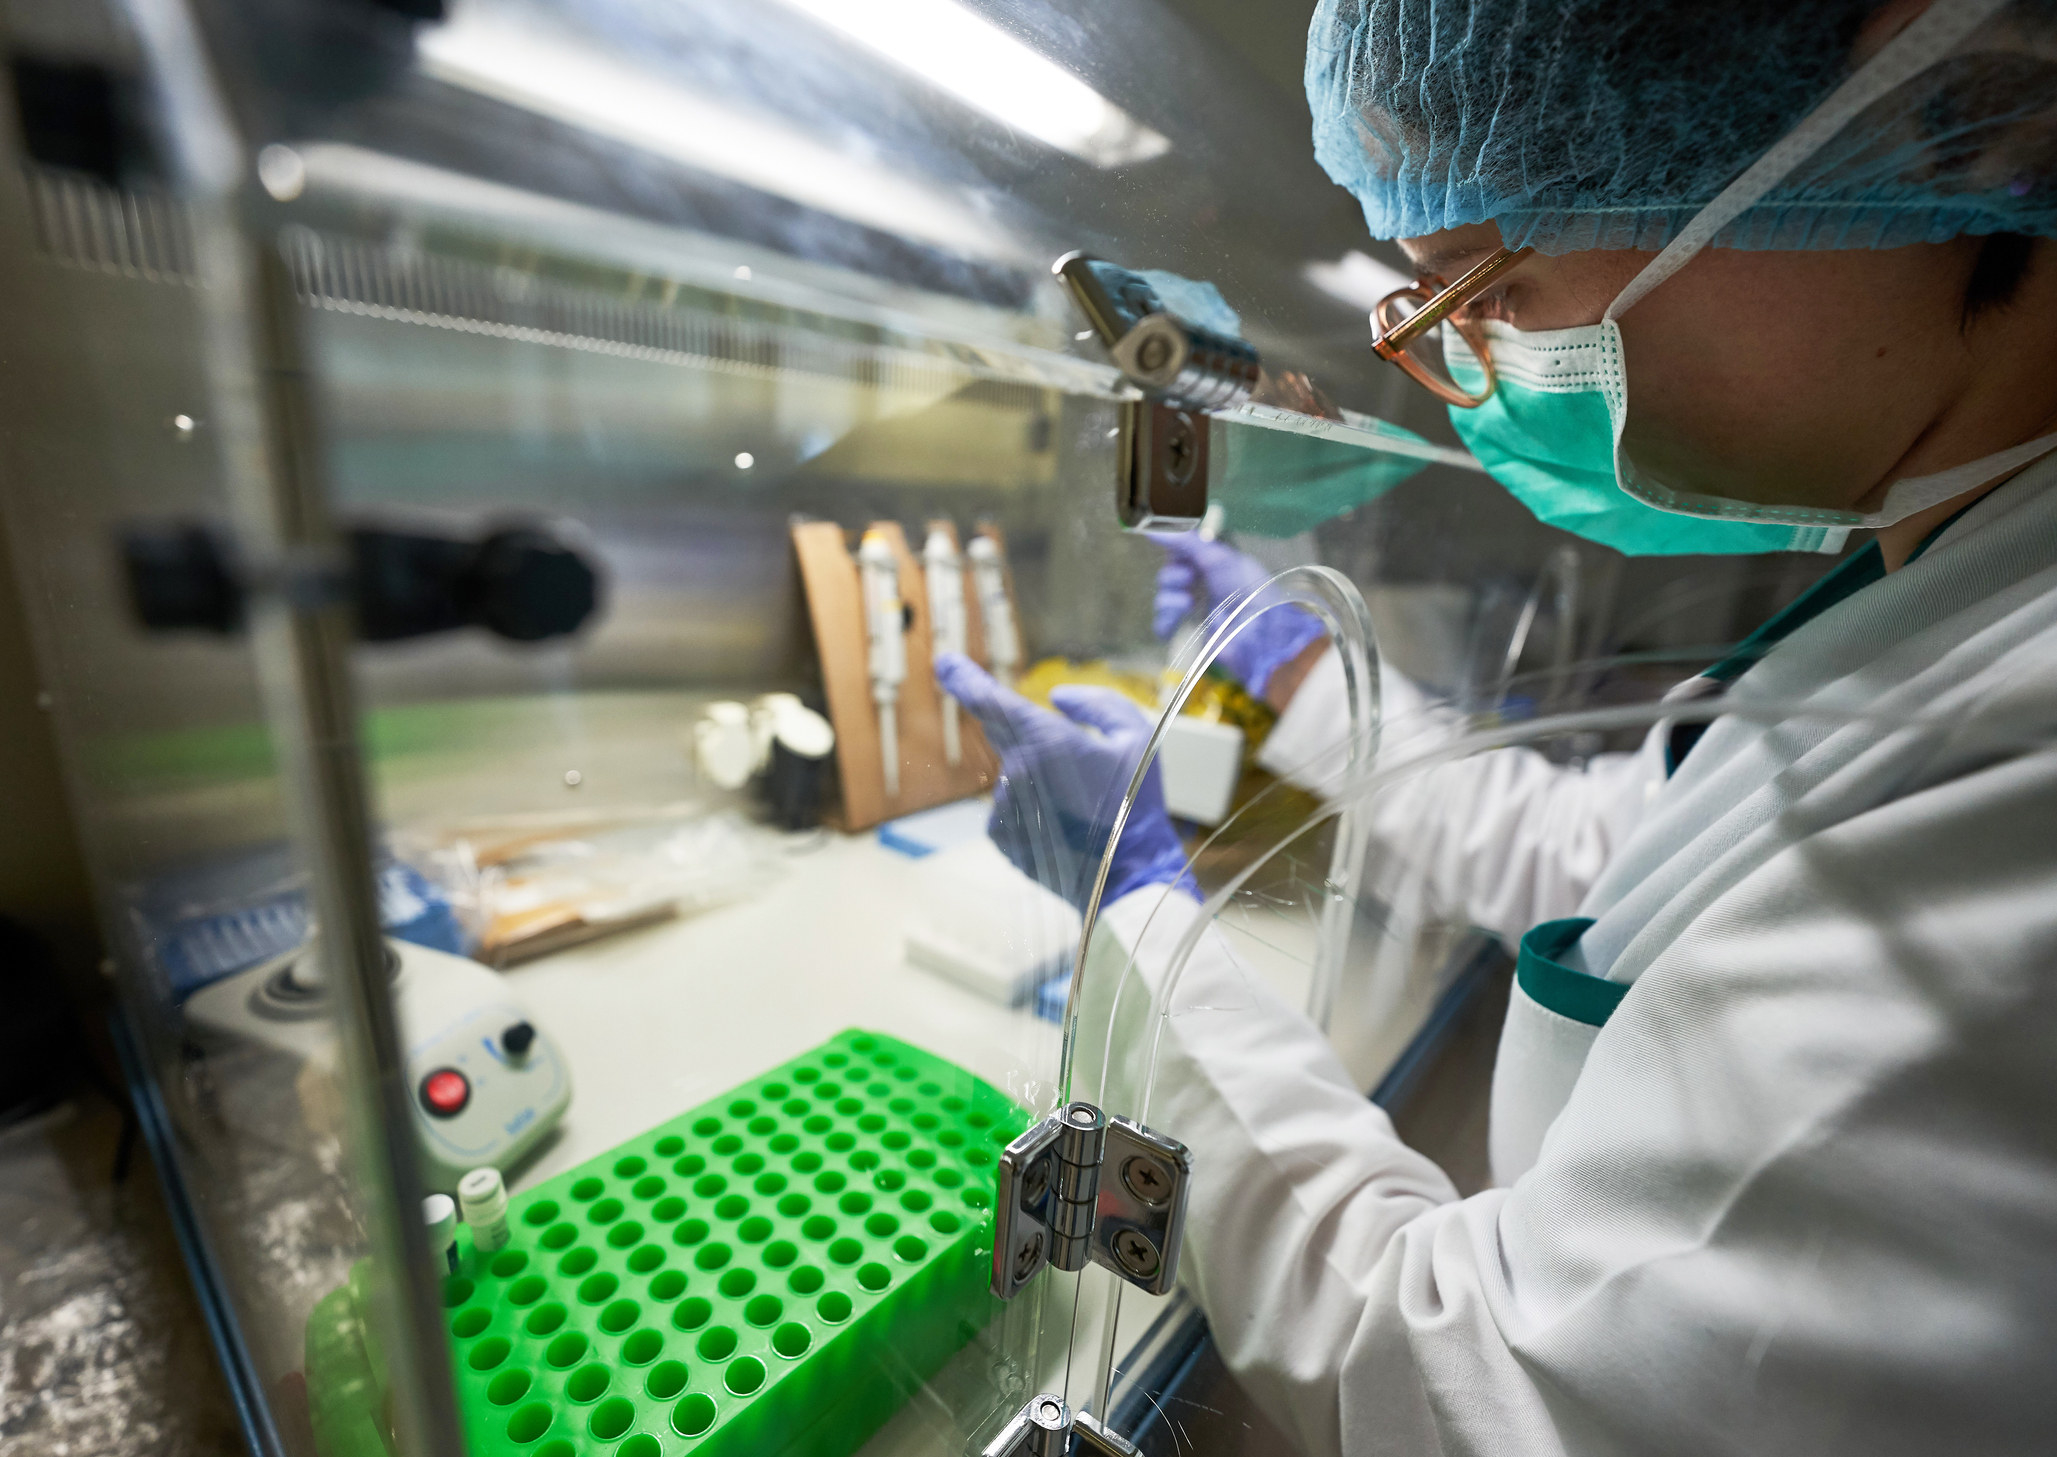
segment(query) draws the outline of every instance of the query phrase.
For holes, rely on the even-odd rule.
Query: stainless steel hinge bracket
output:
[[[1122,403],[1117,466],[1117,515],[1128,529],[1189,529],[1199,525],[1208,504],[1208,413],[1237,407],[1257,390],[1261,377],[1261,356],[1247,341],[1186,320],[1168,307],[1147,277],[1076,251],[1057,260],[1053,267],[1127,383],[1143,397]]]
[[[1074,1453],[1095,1454],[1099,1457],[1136,1457],[1137,1449],[1125,1439],[1109,1430],[1089,1412],[1074,1412],[1058,1397],[1046,1394],[1033,1397],[992,1442],[983,1449],[982,1457],[1071,1457]]]
[[[1110,1118],[1093,1104],[1080,1101],[1041,1121],[1008,1145],[999,1158],[992,1291],[1000,1299],[1010,1299],[1046,1266],[1074,1272],[1096,1262],[1149,1294],[1168,1294],[1175,1281],[1191,1172],[1191,1155],[1184,1145],[1120,1116]]]

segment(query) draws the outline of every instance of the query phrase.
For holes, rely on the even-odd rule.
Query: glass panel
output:
[[[1219,1157],[1152,1088],[1150,1059],[1178,1013],[1141,1000],[1104,929],[1075,984],[1085,897],[1037,886],[985,838],[1000,759],[969,713],[951,715],[928,659],[954,599],[970,654],[1043,701],[1054,684],[1105,683],[1229,746],[1220,805],[1181,824],[1215,929],[1265,990],[1323,1021],[1357,1091],[1384,1080],[1482,942],[1460,911],[1421,900],[1422,860],[1366,854],[1393,733],[1442,699],[1467,750],[1520,740],[1566,764],[1613,746],[1668,684],[1709,662],[1820,569],[1817,561],[1631,563],[1538,526],[1468,462],[1437,415],[1365,347],[1357,215],[1307,157],[1295,59],[1203,5],[453,3],[446,23],[285,7],[137,3],[110,17],[84,6],[19,6],[22,44],[143,68],[164,151],[102,176],[20,157],[2,209],[16,317],[7,511],[110,926],[143,1089],[167,1109],[160,1155],[188,1189],[267,1449],[400,1457],[410,1400],[451,1405],[473,1452],[974,1451],[1039,1391],[1141,1428],[1197,1339],[1190,1300],[1123,1294],[1105,1270],[1048,1271],[1005,1307],[986,1297],[997,1154],[1022,1125],[1084,1095]],[[1115,525],[1122,380],[1047,270],[1072,248],[1215,281],[1276,376],[1305,371],[1304,413],[1252,401],[1212,421],[1214,533],[1285,577],[1179,635],[1152,617],[1161,549]],[[1320,614],[1356,667],[1319,755],[1264,767],[1258,742],[1277,718],[1221,655],[1262,614]],[[190,519],[215,532],[250,591],[260,636],[139,633],[113,541]],[[343,1038],[330,1013],[342,984],[306,946],[312,888],[340,905],[371,881],[396,970],[367,988],[386,1041]],[[394,1147],[446,1194],[474,1167],[499,1168],[512,1209],[469,1199],[450,1274],[441,1239],[406,1266],[376,1232],[416,1221],[378,1172]],[[306,809],[362,792],[375,824],[350,865]],[[322,629],[348,585],[362,639],[332,661]],[[1063,765],[1011,773],[1018,808],[1058,793]],[[1090,867],[1113,824],[1089,819],[1057,847]],[[355,1131],[347,1112],[383,1093],[407,1106]],[[322,737],[309,699],[359,731]]]

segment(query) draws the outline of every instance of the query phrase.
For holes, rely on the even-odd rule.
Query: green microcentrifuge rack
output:
[[[684,1457],[843,1457],[863,1444],[913,1391],[984,1326],[997,1308],[988,1291],[994,1170],[1000,1150],[1027,1126],[1027,1114],[1004,1095],[951,1063],[879,1033],[847,1030],[815,1049],[510,1200],[510,1244],[481,1255],[461,1227],[459,1270],[443,1284],[454,1367],[470,1457]],[[307,1374],[311,1412],[325,1457],[374,1457],[383,1451],[379,1362],[366,1353],[361,1269],[309,1317]]]

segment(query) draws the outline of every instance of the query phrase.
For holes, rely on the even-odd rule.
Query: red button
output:
[[[460,1071],[443,1067],[428,1074],[421,1084],[420,1095],[423,1105],[433,1115],[446,1118],[455,1116],[463,1110],[469,1101],[470,1087],[468,1081]]]

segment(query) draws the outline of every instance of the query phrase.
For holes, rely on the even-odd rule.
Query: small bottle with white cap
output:
[[[454,1273],[458,1264],[458,1255],[456,1233],[458,1218],[457,1206],[449,1196],[437,1193],[426,1196],[422,1202],[422,1216],[427,1229],[431,1253],[440,1273]]]
[[[497,1169],[488,1166],[471,1170],[462,1177],[458,1185],[458,1198],[465,1222],[472,1227],[474,1248],[481,1254],[490,1254],[504,1247],[510,1239],[507,1217],[508,1200],[502,1176]]]

